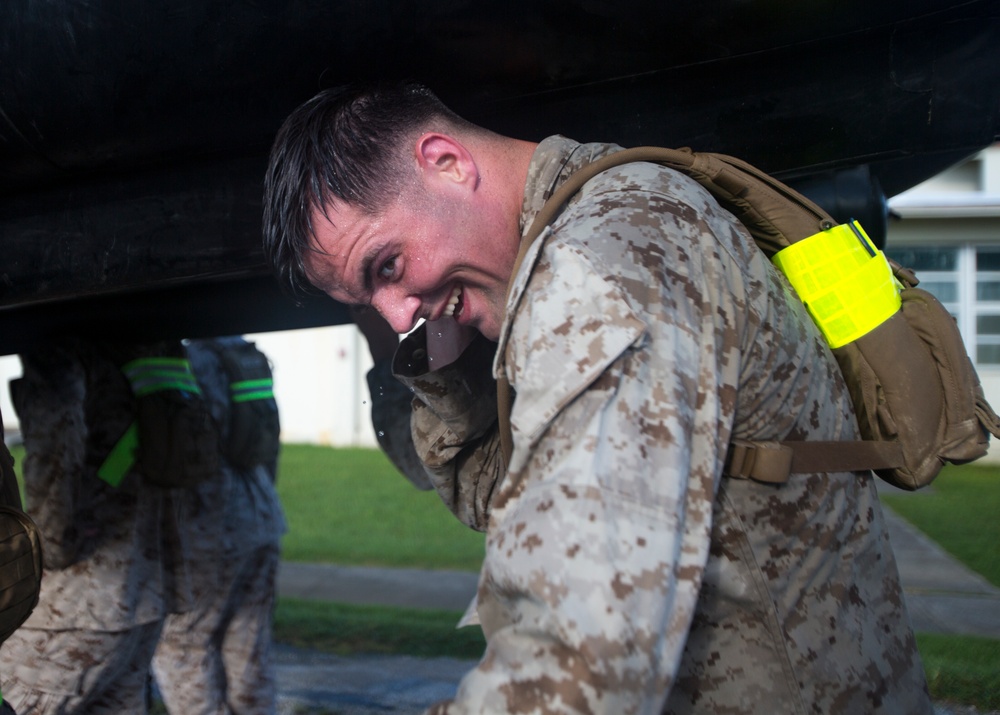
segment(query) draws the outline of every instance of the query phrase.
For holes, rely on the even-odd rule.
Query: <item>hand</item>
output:
[[[478,332],[473,328],[460,326],[452,317],[447,317],[434,321],[427,321],[426,326],[428,362],[428,368],[432,371],[443,367],[455,361],[465,349],[475,338]]]
[[[392,358],[399,344],[399,337],[385,319],[373,308],[366,306],[351,306],[350,311],[352,318],[368,342],[368,346],[374,361]]]

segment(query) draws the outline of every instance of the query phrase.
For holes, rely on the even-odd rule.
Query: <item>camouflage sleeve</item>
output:
[[[52,349],[36,355],[22,355],[23,377],[11,384],[12,401],[18,414],[26,453],[23,471],[25,486],[25,510],[35,521],[42,536],[47,568],[63,569],[75,561],[84,537],[75,520],[84,483],[86,427],[84,416],[84,378],[81,364],[67,352],[59,349]]]
[[[414,395],[411,423],[412,439],[416,453],[426,469],[432,484],[446,505],[464,524],[483,532],[488,522],[488,506],[495,486],[505,470],[499,447],[496,410],[496,383],[492,376],[492,365],[496,344],[482,337],[477,338],[452,365],[428,372],[425,331],[422,327],[402,341],[393,362],[393,372]]]

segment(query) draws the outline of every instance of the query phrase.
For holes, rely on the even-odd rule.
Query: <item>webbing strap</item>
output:
[[[118,487],[135,462],[135,457],[138,445],[138,429],[137,422],[133,421],[126,431],[113,448],[98,470],[98,477],[113,487]]]
[[[155,357],[145,357],[128,362],[122,368],[132,387],[134,394],[139,398],[158,391],[173,390],[195,394],[201,394],[201,390],[193,374],[189,361],[183,358]]]
[[[258,379],[230,382],[230,390],[231,398],[234,403],[256,400],[270,399],[274,399],[273,386],[273,379],[262,378],[264,379]]]
[[[733,440],[730,444],[723,472],[726,476],[770,483],[785,483],[791,474],[800,473],[860,471],[893,468],[902,463],[902,448],[899,443],[868,441],[759,441]]]
[[[789,234],[798,234],[791,241],[811,235],[824,226],[833,224],[828,215],[813,202],[744,161],[721,154],[700,154],[687,149],[670,149],[663,147],[639,146],[609,154],[576,170],[556,189],[538,212],[521,242],[507,288],[508,301],[515,277],[531,245],[562,211],[573,195],[595,176],[616,166],[639,161],[658,162],[689,175],[711,191],[714,196],[737,213],[759,244],[767,244],[774,253],[789,244]],[[500,449],[507,465],[514,450],[514,439],[511,433],[510,415],[513,399],[510,384],[503,372],[504,355],[500,355],[500,377],[497,381],[497,410],[500,432]],[[760,215],[747,197],[758,192],[766,192],[772,196],[790,198],[784,205],[789,210],[780,217],[780,227],[774,225],[769,217]],[[749,174],[756,182],[746,180],[743,174]],[[751,185],[755,191],[747,191]]]
[[[658,147],[636,147],[608,155],[583,167],[568,178],[541,208],[521,242],[507,289],[508,301],[514,280],[530,246],[563,209],[566,203],[589,180],[605,170],[625,163],[647,161],[660,163],[689,175],[704,186],[747,227],[759,247],[771,254],[797,241],[833,226],[833,220],[820,206],[750,164],[729,156]],[[730,446],[725,473],[738,478],[749,478],[776,483],[786,482],[789,474],[894,468],[903,464],[902,447],[896,443],[867,441],[829,442],[798,441],[794,442],[744,442]],[[497,391],[499,440],[504,462],[508,465],[514,448],[510,418],[514,395],[504,373],[505,355],[500,355]],[[774,216],[762,214],[756,209],[763,198],[776,211]]]

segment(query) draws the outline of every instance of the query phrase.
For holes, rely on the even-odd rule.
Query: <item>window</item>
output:
[[[920,281],[920,287],[936,296],[954,316],[958,317],[960,310],[960,292],[959,249],[954,247],[921,247],[917,248],[893,247],[884,251],[888,256],[902,265],[915,271]]]
[[[951,247],[924,247],[892,246],[885,251],[890,258],[914,270],[920,280],[920,287],[934,294],[955,318],[969,353],[977,366],[1000,366],[1000,246],[982,246],[966,245]]]
[[[976,270],[975,279],[976,291],[974,308],[976,317],[975,360],[977,364],[1000,365],[1000,247],[990,246],[976,247]]]

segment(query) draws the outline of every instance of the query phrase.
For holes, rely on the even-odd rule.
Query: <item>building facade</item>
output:
[[[996,144],[933,178],[889,200],[890,214],[886,254],[916,271],[921,287],[936,295],[956,319],[968,352],[978,370],[987,398],[996,409],[1000,409],[1000,144]],[[989,460],[1000,461],[1000,449],[994,439]]]

